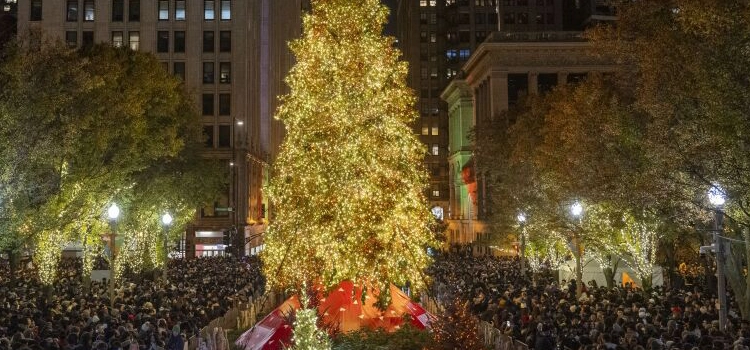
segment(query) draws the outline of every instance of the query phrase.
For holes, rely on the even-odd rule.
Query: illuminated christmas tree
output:
[[[333,286],[340,281],[349,280],[381,290],[380,296],[388,298],[388,283],[405,284],[408,280],[417,288],[424,286],[423,270],[429,263],[426,247],[436,244],[428,226],[431,220],[424,194],[427,176],[421,163],[426,151],[408,124],[418,115],[414,107],[415,97],[406,84],[407,64],[398,60],[400,52],[393,47],[394,39],[381,34],[389,11],[377,0],[318,0],[312,2],[312,12],[304,18],[304,36],[290,45],[298,60],[287,79],[290,89],[277,113],[277,118],[285,123],[287,135],[275,164],[274,175],[267,191],[276,212],[264,239],[266,246],[262,256],[270,288],[298,287],[307,281]]]
[[[294,332],[293,339],[294,345],[293,350],[331,350],[331,342],[326,333],[317,327],[317,310],[314,308],[304,308],[306,309],[301,309],[296,312],[296,319],[294,323]]]

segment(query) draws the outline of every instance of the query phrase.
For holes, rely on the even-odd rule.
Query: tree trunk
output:
[[[613,269],[611,267],[607,267],[602,269],[606,282],[607,288],[611,290],[614,286],[614,277],[615,273]]]
[[[645,291],[649,290],[652,288],[653,276],[652,274],[644,274],[639,276],[641,280],[641,286],[644,292]]]
[[[576,277],[577,281],[576,290],[576,299],[580,298],[583,290],[582,267],[582,255],[580,249],[581,248],[577,248],[577,254],[575,254],[576,266]]]

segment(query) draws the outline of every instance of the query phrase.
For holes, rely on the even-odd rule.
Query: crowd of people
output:
[[[645,291],[631,284],[612,288],[598,287],[593,282],[584,286],[582,295],[577,297],[575,281],[559,281],[551,275],[522,276],[518,260],[514,258],[476,257],[466,253],[447,253],[439,256],[428,271],[434,280],[432,292],[442,304],[457,298],[466,301],[467,305],[478,318],[491,323],[505,334],[527,344],[530,348],[539,350],[558,349],[610,350],[711,349],[747,349],[750,344],[750,323],[741,320],[734,300],[729,296],[729,315],[726,330],[719,330],[718,302],[716,296],[703,288],[694,286],[690,290],[658,287]]]
[[[237,302],[247,302],[251,297],[262,294],[265,283],[258,258],[207,257],[194,259],[175,259],[170,261],[166,280],[157,274],[126,275],[115,291],[114,307],[110,301],[107,280],[91,281],[87,287],[81,277],[81,259],[63,259],[59,266],[59,281],[51,286],[43,287],[33,267],[15,272],[15,281],[11,281],[8,271],[0,271],[0,350],[20,349],[101,350],[117,349],[128,350],[183,350],[188,339],[198,334],[199,330],[215,318],[221,316]]]

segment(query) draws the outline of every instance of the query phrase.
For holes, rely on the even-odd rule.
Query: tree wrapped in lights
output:
[[[423,270],[429,263],[426,247],[436,244],[428,225],[432,221],[423,192],[426,187],[426,173],[421,165],[425,150],[408,124],[417,116],[413,92],[406,85],[407,64],[398,60],[400,53],[393,46],[393,39],[380,35],[389,11],[377,0],[314,0],[312,13],[304,18],[304,36],[290,45],[298,60],[287,79],[291,92],[283,98],[276,117],[285,123],[287,135],[275,164],[274,175],[267,190],[276,214],[266,234],[263,256],[266,275],[270,288],[299,287],[306,281],[320,281],[329,287],[345,279],[379,288],[381,298],[388,298],[388,283],[404,284],[409,280],[416,289],[424,286]]]
[[[653,218],[647,217],[638,218],[633,215],[626,214],[622,217],[625,225],[621,231],[622,249],[627,255],[624,257],[626,262],[636,273],[641,280],[642,287],[646,289],[651,287],[652,277],[656,260],[656,255],[658,243],[657,228]]]
[[[318,322],[317,309],[311,306],[309,300],[303,300],[303,308],[297,311],[295,315],[293,339],[293,350],[330,350],[332,347],[331,341],[325,331],[318,328]]]

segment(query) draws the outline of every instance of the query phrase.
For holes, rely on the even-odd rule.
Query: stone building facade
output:
[[[192,92],[202,114],[203,128],[206,137],[205,156],[223,160],[227,167],[229,186],[212,205],[199,209],[180,246],[187,256],[223,254],[222,237],[227,232],[232,232],[234,253],[256,251],[261,244],[268,217],[268,204],[262,193],[262,186],[267,180],[269,164],[273,162],[284,134],[283,127],[273,117],[280,95],[287,91],[283,79],[293,63],[293,57],[286,42],[301,35],[301,14],[308,6],[309,0],[72,0],[25,0],[18,2],[18,32],[20,37],[36,40],[30,33],[41,33],[42,40],[59,40],[74,48],[101,42],[153,53],[162,62],[165,69],[182,79],[187,90]]]
[[[450,142],[448,160],[450,171],[450,199],[448,219],[448,241],[452,244],[475,244],[488,232],[485,223],[488,212],[488,191],[472,158],[473,146],[468,134],[475,128],[480,128],[490,120],[504,117],[503,112],[514,106],[525,94],[541,94],[560,84],[572,83],[585,79],[589,73],[613,71],[612,64],[594,54],[591,44],[583,39],[581,32],[529,32],[517,33],[495,32],[481,45],[463,67],[466,75],[452,81],[440,95],[448,104]]]

